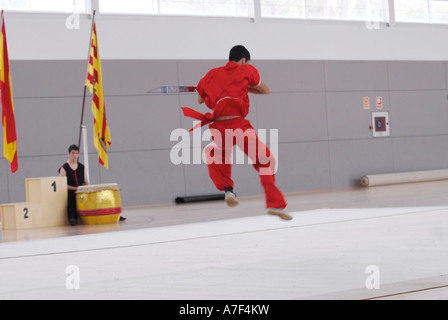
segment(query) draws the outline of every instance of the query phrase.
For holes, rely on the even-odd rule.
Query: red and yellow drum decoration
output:
[[[91,225],[108,224],[118,223],[122,212],[122,204],[121,200],[120,189],[117,184],[106,184],[103,185],[79,186],[77,193],[77,212],[83,224]]]

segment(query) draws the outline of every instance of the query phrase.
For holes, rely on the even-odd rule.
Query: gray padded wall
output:
[[[279,129],[279,168],[276,180],[283,191],[288,192],[357,186],[362,175],[371,174],[448,168],[448,149],[447,64],[442,62],[316,61],[253,61],[263,79],[272,88],[270,96],[252,96],[252,105],[249,118],[256,129]],[[92,143],[92,120],[90,94],[86,105],[85,122],[88,128],[91,184],[117,183],[121,186],[124,206],[170,203],[178,196],[217,193],[208,176],[206,165],[173,165],[170,161],[170,150],[177,142],[170,141],[170,133],[177,128],[190,129],[193,121],[183,117],[179,107],[187,106],[206,112],[206,107],[197,105],[197,95],[147,95],[147,90],[164,85],[196,85],[198,81],[210,68],[222,65],[226,61],[143,61],[105,60],[103,66],[107,112],[113,142],[109,152],[110,169],[106,170],[97,164],[97,154]],[[19,171],[12,176],[7,162],[2,158],[0,164],[0,203],[25,202],[25,178],[57,175],[57,168],[67,160],[67,149],[70,144],[77,143],[86,65],[85,61],[12,61],[11,65],[19,151]],[[233,173],[238,195],[253,195],[262,194],[258,176],[249,164],[234,166]],[[384,110],[390,113],[391,137],[373,138],[369,129],[377,95],[384,98]],[[371,110],[363,110],[362,97],[371,97]]]

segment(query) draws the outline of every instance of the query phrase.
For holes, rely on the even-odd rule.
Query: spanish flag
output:
[[[1,46],[0,51],[1,85],[0,84],[1,91],[2,113],[2,124],[4,128],[4,156],[11,164],[11,170],[14,174],[18,170],[17,149],[17,138],[15,122],[15,117],[11,81],[9,61],[5,27],[5,23],[2,15],[2,27],[0,43]]]
[[[91,38],[91,44],[87,78],[86,85],[90,90],[93,95],[92,110],[94,118],[94,144],[99,154],[99,163],[108,169],[109,168],[107,148],[111,145],[110,133],[107,121],[102,79],[102,73],[100,57],[98,46],[98,41],[96,27],[96,23],[94,21]]]

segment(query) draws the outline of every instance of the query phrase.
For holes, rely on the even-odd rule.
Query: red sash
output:
[[[231,98],[227,97],[218,101],[217,105],[212,113],[208,113],[202,114],[190,108],[182,108],[184,116],[192,118],[202,122],[193,127],[190,131],[197,129],[213,122],[217,117],[222,116],[243,116],[243,104],[241,99]]]
[[[196,129],[204,126],[213,122],[215,118],[213,114],[211,113],[202,114],[199,112],[190,108],[187,108],[183,107],[182,110],[183,110],[184,116],[196,119],[201,121],[201,123],[196,125],[191,130],[190,128],[190,132]]]

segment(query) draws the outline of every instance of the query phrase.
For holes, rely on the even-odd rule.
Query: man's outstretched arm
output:
[[[266,83],[265,84],[262,80],[260,84],[261,85],[254,87],[249,87],[248,89],[250,93],[257,94],[269,94],[270,92],[270,90]]]

